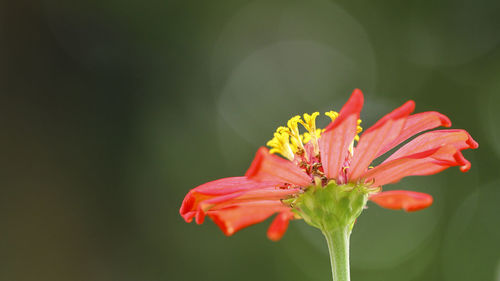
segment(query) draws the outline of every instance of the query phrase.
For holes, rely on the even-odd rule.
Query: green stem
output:
[[[351,231],[349,227],[342,227],[329,231],[323,231],[323,234],[327,240],[331,263],[333,281],[350,281],[349,254],[349,240]]]

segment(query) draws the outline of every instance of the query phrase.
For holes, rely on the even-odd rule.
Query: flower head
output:
[[[328,227],[322,220],[314,217],[319,211],[321,217],[344,208],[341,203],[344,197],[349,201],[349,209],[358,209],[344,223],[353,223],[368,199],[385,208],[415,211],[431,206],[433,200],[430,195],[411,191],[382,191],[382,186],[396,182],[407,176],[435,174],[449,167],[458,166],[464,172],[470,169],[470,163],[462,154],[462,150],[479,146],[465,130],[455,129],[429,131],[418,136],[401,147],[376,167],[369,166],[376,159],[416,134],[441,126],[450,127],[451,123],[447,117],[437,112],[431,111],[411,115],[416,104],[410,100],[383,117],[361,135],[360,114],[364,99],[360,90],[356,89],[339,113],[332,111],[325,113],[332,121],[324,130],[316,127],[318,112],[291,117],[286,126],[278,127],[273,137],[267,144],[271,149],[260,147],[251,165],[244,176],[225,178],[203,184],[189,191],[182,204],[180,214],[188,223],[194,219],[200,225],[208,215],[228,236],[247,226],[260,222],[278,212],[268,230],[268,237],[272,240],[279,240],[285,232],[290,219],[304,218],[307,222],[320,228]],[[315,206],[314,199],[323,196],[321,200],[332,197],[338,206]],[[300,133],[299,124],[307,131]],[[283,158],[274,154],[281,154]]]

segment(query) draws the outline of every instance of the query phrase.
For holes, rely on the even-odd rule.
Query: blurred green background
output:
[[[473,167],[464,175],[456,167],[434,176],[408,178],[385,189],[408,189],[432,193],[436,203],[429,209],[411,214],[381,209],[371,203],[356,224],[352,238],[352,281],[454,280],[500,281],[500,174],[498,162],[500,158],[500,2],[491,0],[435,1],[323,1],[243,1],[239,0],[213,1],[41,1],[13,0],[0,3],[0,108],[1,180],[0,277],[1,281],[48,280],[118,280],[122,281],[191,280],[331,280],[328,256],[322,235],[301,221],[293,221],[282,241],[273,244],[264,235],[270,221],[245,229],[229,239],[208,219],[202,226],[185,223],[177,213],[186,191],[202,183],[222,177],[243,175],[257,149],[271,137],[274,129],[296,113],[339,110],[355,87],[364,90],[366,103],[362,118],[365,129],[393,108],[412,98],[417,103],[417,112],[436,109],[450,117],[454,128],[466,128],[481,146],[478,150],[465,152]]]

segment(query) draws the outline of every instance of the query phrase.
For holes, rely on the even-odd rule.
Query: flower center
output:
[[[316,128],[316,118],[320,115],[318,111],[311,114],[304,113],[303,116],[297,115],[288,120],[287,125],[278,127],[273,138],[265,144],[271,148],[269,153],[278,153],[294,163],[308,174],[311,178],[311,182],[316,185],[327,186],[329,179],[324,175],[324,171],[321,162],[321,152],[319,146],[319,140],[326,129]],[[360,126],[361,120],[358,120],[357,133],[349,149],[351,157],[353,153],[354,142],[359,140],[358,134],[362,131],[362,127]],[[325,112],[326,116],[330,117],[332,123],[335,121],[339,114],[334,111]],[[300,133],[299,124],[307,131],[302,134]],[[346,165],[348,165],[350,159],[346,159]],[[347,169],[347,166],[343,168]]]

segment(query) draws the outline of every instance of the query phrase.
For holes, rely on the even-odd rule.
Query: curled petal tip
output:
[[[191,190],[186,196],[183,201],[179,211],[180,214],[187,223],[190,223],[195,215],[195,212],[193,212],[193,208],[196,202],[194,201],[196,201],[192,194]]]
[[[469,135],[469,137],[466,143],[468,144],[471,149],[475,149],[479,147],[478,143]]]
[[[463,172],[467,172],[471,168],[471,164],[463,155],[459,150],[458,152],[453,155],[453,156],[456,161],[460,166],[460,170]]]
[[[469,163],[466,164],[460,167],[461,172],[466,172],[470,170],[471,166],[471,164]]]
[[[446,116],[442,114],[440,114],[438,115],[441,122],[441,125],[444,127],[451,127],[452,124],[450,119]]]
[[[198,224],[203,224],[205,217],[205,212],[197,212],[195,216],[195,222]]]

